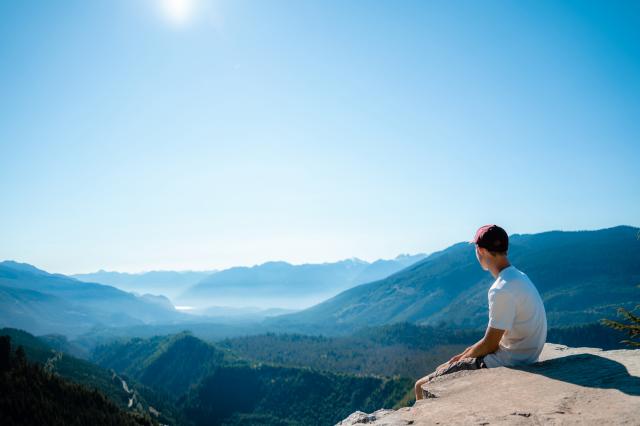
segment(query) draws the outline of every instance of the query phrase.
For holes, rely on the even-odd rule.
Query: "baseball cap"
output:
[[[494,252],[504,252],[508,250],[508,235],[504,229],[497,225],[492,224],[482,226],[478,229],[473,240],[469,242],[479,245],[478,246]]]

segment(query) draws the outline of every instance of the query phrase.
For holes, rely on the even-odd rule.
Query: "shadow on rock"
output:
[[[592,354],[577,354],[548,360],[534,364],[520,367],[514,367],[514,369],[520,370],[542,375],[550,378],[586,387],[608,389],[617,389],[626,394],[636,396],[640,395],[640,378],[629,374],[627,368],[622,364],[611,359]]]

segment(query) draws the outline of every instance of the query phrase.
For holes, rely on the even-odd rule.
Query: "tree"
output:
[[[629,334],[629,340],[624,340],[620,343],[625,343],[631,346],[640,347],[640,341],[633,341],[640,338],[640,316],[634,315],[633,312],[640,309],[640,305],[637,305],[633,310],[629,311],[621,307],[617,311],[619,316],[623,316],[627,323],[615,321],[608,319],[602,319],[601,323],[614,329],[622,331]]]
[[[16,356],[16,364],[21,367],[25,366],[27,363],[26,354],[24,348],[20,344],[17,349],[15,354]]]
[[[611,328],[625,332],[629,334],[630,340],[624,340],[620,342],[633,346],[640,347],[640,342],[633,340],[640,338],[640,317],[633,314],[633,312],[640,309],[640,303],[633,310],[629,311],[621,307],[617,311],[619,316],[622,316],[629,323],[624,323],[607,319],[602,319],[601,323]],[[637,239],[640,240],[640,230],[637,234]],[[640,284],[636,287],[640,288]]]
[[[11,347],[10,336],[0,336],[0,372],[6,371],[10,370],[11,366]]]

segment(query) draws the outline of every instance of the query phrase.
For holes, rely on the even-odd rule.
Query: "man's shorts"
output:
[[[469,370],[475,370],[484,368],[488,368],[484,361],[484,356],[473,358],[471,357],[462,359],[443,368],[435,371],[427,376],[425,383],[427,383],[435,377],[453,373],[458,371]],[[425,397],[429,397],[426,394]],[[423,391],[424,394],[424,388]]]

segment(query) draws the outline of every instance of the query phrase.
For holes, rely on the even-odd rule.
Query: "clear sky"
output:
[[[0,1],[0,258],[24,261],[53,272],[71,273],[97,270],[210,269],[280,260],[294,263],[331,261],[351,257],[373,260],[408,252],[431,252],[471,237],[478,225],[500,223],[511,233],[603,228],[621,224],[640,225],[640,3],[636,1],[274,1],[120,0]]]

